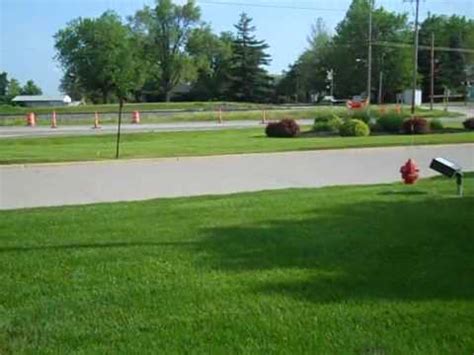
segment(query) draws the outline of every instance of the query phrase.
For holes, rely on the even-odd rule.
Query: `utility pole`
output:
[[[369,0],[369,20],[368,41],[368,59],[367,66],[368,64],[367,83],[367,102],[370,106],[371,92],[371,78],[372,72],[371,74],[372,68],[372,15],[374,4],[374,0]]]
[[[335,105],[334,104],[334,71],[335,70],[331,69],[331,89],[330,93],[331,97],[331,106]]]
[[[335,70],[331,69],[327,71],[327,77],[326,77],[329,82],[330,88],[330,96],[333,97],[334,93],[334,71]]]
[[[434,41],[435,39],[434,32],[432,32],[431,37],[431,66],[430,95],[430,110],[433,110],[434,96],[434,67],[435,63],[434,54]]]
[[[414,115],[415,111],[415,102],[416,94],[417,80],[418,58],[418,36],[418,28],[419,6],[419,0],[416,0],[415,26],[414,37],[414,41],[413,66],[413,82],[412,95],[411,110],[411,114]]]
[[[385,53],[383,53],[381,57],[380,63],[379,78],[378,98],[378,103],[380,106],[383,102],[383,77],[384,59]]]

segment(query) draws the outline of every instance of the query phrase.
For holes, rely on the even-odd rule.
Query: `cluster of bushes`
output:
[[[433,119],[430,121],[422,117],[418,117],[408,118],[402,114],[394,113],[388,113],[378,119],[377,124],[381,131],[392,133],[417,134],[424,134],[429,133],[433,130],[442,130],[444,127],[442,123],[439,119]]]
[[[278,122],[270,122],[266,127],[265,133],[269,137],[294,137],[300,134],[300,128],[296,121],[292,119],[283,119]]]
[[[341,118],[334,114],[332,114],[332,115],[324,117],[320,117],[316,118],[314,122],[313,129],[316,132],[325,132],[338,133],[340,128],[343,124],[344,122]]]
[[[364,120],[353,118],[344,120],[336,115],[332,114],[331,116],[323,117],[319,117],[315,119],[313,127],[313,131],[320,132],[337,133],[343,136],[368,136],[370,133],[370,128]]]
[[[354,119],[360,120],[368,124],[369,122],[371,117],[367,109],[363,108],[365,109],[358,109],[352,110],[352,113],[351,118]]]
[[[401,114],[400,114],[394,112],[386,114],[377,120],[377,123],[380,128],[380,130],[391,133],[399,133],[406,118],[406,117]]]
[[[363,121],[358,119],[350,119],[345,121],[343,125],[340,127],[340,131],[339,132],[341,136],[354,136],[358,137],[363,136],[369,136],[370,134],[370,129],[368,125]]]
[[[474,130],[474,117],[471,118],[467,119],[463,122],[463,124],[464,128],[470,130]]]
[[[378,119],[373,129],[391,133],[418,134],[424,134],[429,133],[433,130],[441,130],[444,128],[442,122],[438,119],[433,119],[430,121],[421,117],[406,118],[404,115],[396,113],[388,113]],[[342,136],[369,136],[372,130],[364,119],[353,118],[344,120],[334,114],[318,117],[314,120],[313,131],[318,132],[338,133]],[[270,137],[294,137],[300,134],[300,126],[292,119],[283,119],[282,121],[269,123],[266,128],[266,134]],[[468,119],[463,122],[464,128],[470,130],[474,130],[474,117]]]
[[[408,134],[425,134],[430,132],[431,130],[430,122],[427,120],[423,118],[417,117],[412,117],[414,118],[407,119],[403,122],[402,127],[402,129],[403,133]]]

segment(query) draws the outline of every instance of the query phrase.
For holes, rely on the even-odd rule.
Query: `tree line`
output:
[[[170,101],[172,97],[180,99],[207,100],[271,101],[272,79],[265,68],[269,61],[269,56],[265,52],[269,45],[255,37],[252,21],[245,13],[241,14],[234,32],[213,33],[209,25],[201,21],[199,7],[191,0],[183,5],[174,4],[171,0],[157,0],[154,7],[146,6],[128,18],[125,24],[115,12],[108,11],[97,18],[79,18],[72,21],[55,35],[56,58],[65,70],[60,88],[76,99],[84,97],[93,102],[108,102],[119,98],[123,93],[117,94],[116,88],[124,85],[124,79],[128,82],[124,99],[139,101]],[[123,81],[118,86],[116,80]]]
[[[308,101],[312,95],[324,95],[329,93],[332,84],[335,97],[347,98],[359,94],[367,95],[368,20],[370,8],[370,0],[353,0],[343,20],[337,25],[334,35],[330,35],[321,19],[316,22],[308,39],[308,47],[284,74],[277,86],[278,95],[292,101]],[[398,14],[379,7],[372,10],[373,25],[372,30],[373,53],[371,82],[372,86],[371,98],[378,98],[383,102],[396,100],[396,94],[411,87],[413,63],[413,25],[409,22],[407,14]],[[474,20],[458,16],[439,16],[430,14],[420,25],[419,40],[421,45],[430,46],[433,34],[436,47],[474,49]],[[442,94],[445,88],[463,94],[469,82],[474,83],[474,55],[470,53],[451,51],[435,51],[435,94]],[[430,91],[431,54],[429,50],[423,49],[419,51],[418,68],[418,84],[426,99]],[[328,71],[333,71],[333,81],[329,80]]]
[[[35,84],[33,80],[28,80],[23,87],[18,80],[14,78],[8,79],[8,72],[0,72],[0,104],[6,104],[10,103],[13,98],[19,95],[42,95],[42,90],[39,86]]]

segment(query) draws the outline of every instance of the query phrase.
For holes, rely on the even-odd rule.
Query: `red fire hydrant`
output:
[[[419,169],[415,162],[411,159],[410,159],[399,169],[405,184],[414,184],[419,177]]]

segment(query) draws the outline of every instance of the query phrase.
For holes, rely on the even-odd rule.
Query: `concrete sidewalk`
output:
[[[399,167],[409,158],[414,158],[421,168],[421,178],[437,174],[428,168],[431,159],[440,156],[450,159],[460,164],[467,171],[474,170],[474,144],[352,149],[217,156],[208,157],[164,158],[160,159],[28,165],[0,166],[0,209],[10,209],[30,207],[69,205],[105,202],[139,200],[163,197],[189,196],[213,194],[224,194],[248,191],[355,184],[370,184],[400,181]]]

